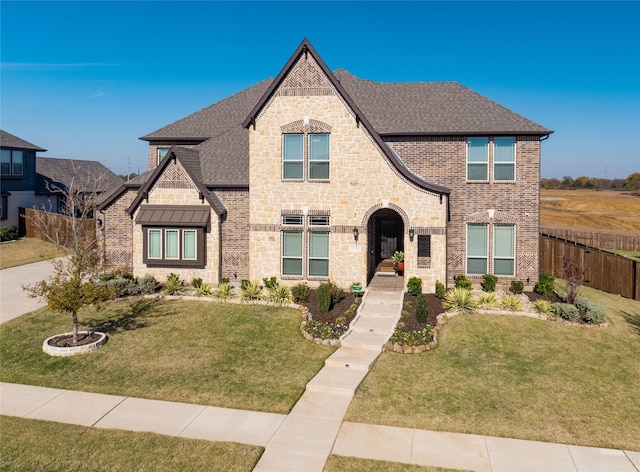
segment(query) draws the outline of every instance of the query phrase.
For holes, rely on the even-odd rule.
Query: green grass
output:
[[[616,254],[630,258],[635,260],[640,261],[640,251],[621,250],[611,249],[601,249],[603,250],[611,253]]]
[[[583,328],[529,318],[493,315],[460,315],[447,322],[439,334],[439,348],[416,355],[404,355],[391,352],[384,352],[357,392],[346,416],[347,421],[565,443],[599,447],[624,448],[640,451],[640,317],[640,302],[583,287],[580,292],[591,301],[609,307],[608,328]]]
[[[51,243],[32,238],[22,238],[22,239],[10,242],[0,244],[0,269],[8,268],[30,263],[51,259],[57,257],[62,256],[62,252]]]
[[[323,472],[359,472],[363,471],[372,472],[455,472],[454,469],[431,467],[383,461],[331,455],[328,459]]]
[[[1,381],[102,393],[279,413],[287,413],[297,401],[309,380],[322,368],[324,361],[336,348],[308,343],[299,332],[300,315],[298,310],[280,307],[178,300],[168,301],[138,298],[128,301],[120,301],[106,305],[102,311],[79,314],[82,326],[108,332],[110,341],[92,354],[62,358],[50,356],[42,352],[42,343],[47,337],[71,330],[71,317],[43,309],[0,324],[0,356],[2,360]]]
[[[99,429],[30,419],[0,416],[0,429],[2,433],[0,444],[0,470],[32,472],[37,471],[88,471],[122,472],[137,471],[170,472],[182,470],[235,471],[251,471],[264,450],[260,447],[231,443],[213,443],[208,441],[178,438],[149,433]]]

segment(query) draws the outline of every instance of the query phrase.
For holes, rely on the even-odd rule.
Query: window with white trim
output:
[[[486,137],[467,137],[467,181],[484,182],[494,181],[498,182],[511,181],[515,181],[516,139],[514,136],[497,136],[492,138]]]
[[[330,135],[327,133],[310,133],[308,134],[296,133],[294,134],[283,134],[282,151],[282,176],[283,180],[314,180],[325,181],[330,179]]]
[[[466,262],[467,266],[466,273],[473,275],[483,275],[489,273],[501,276],[515,276],[515,224],[496,224],[490,225],[483,223],[467,223]],[[491,236],[493,243],[491,253],[488,245]],[[488,266],[491,259],[491,267]]]
[[[167,228],[143,227],[143,245],[144,255],[143,262],[148,265],[179,266],[201,266],[205,264],[204,236],[205,238],[204,228],[187,229],[177,228]]]
[[[486,274],[488,269],[488,224],[479,224],[469,223],[467,227],[467,274]]]
[[[493,255],[493,271],[494,275],[515,275],[515,225],[509,224],[495,224],[493,227],[494,234]]]
[[[282,222],[283,228],[281,232],[282,269],[282,275],[305,278],[324,278],[329,276],[329,216],[307,216],[306,221],[302,215],[282,215]]]
[[[493,180],[510,181],[515,180],[515,137],[494,137],[493,140],[494,149],[493,164]]]
[[[1,175],[12,175],[19,176],[23,175],[24,155],[24,151],[20,150],[1,149],[0,170]]]
[[[476,181],[489,181],[488,172],[489,154],[488,137],[469,137],[467,140],[467,180]]]

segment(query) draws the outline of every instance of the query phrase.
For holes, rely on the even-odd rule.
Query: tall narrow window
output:
[[[196,242],[197,239],[195,230],[183,230],[183,234],[182,259],[187,260],[193,260],[197,259],[197,255]]]
[[[2,175],[22,175],[23,171],[24,151],[20,150],[10,150],[4,149],[1,151],[0,166],[0,171]]]
[[[162,230],[158,229],[148,229],[148,259],[162,259]]]
[[[488,242],[488,224],[468,224],[467,229],[467,274],[486,274],[488,269],[487,264]]]
[[[494,225],[494,253],[493,266],[495,275],[515,275],[515,225]]]
[[[471,137],[467,139],[467,180],[485,181],[488,180],[488,137]]]
[[[283,179],[303,179],[304,148],[303,143],[304,134],[283,134]]]
[[[2,149],[1,152],[1,159],[0,166],[1,174],[4,175],[10,175],[11,173],[11,150]]]
[[[165,259],[179,259],[179,230],[165,230]]]
[[[330,154],[329,149],[329,134],[309,134],[309,179],[329,179],[329,158]]]
[[[283,275],[291,275],[302,276],[302,257],[303,253],[302,236],[303,235],[302,231],[282,231],[282,271]]]
[[[494,137],[494,180],[503,180],[510,181],[515,180],[515,137]]]

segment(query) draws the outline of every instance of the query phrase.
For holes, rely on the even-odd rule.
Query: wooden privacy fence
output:
[[[640,251],[640,232],[636,231],[609,230],[599,230],[595,231],[542,227],[540,232],[544,234],[598,248],[603,248],[617,250]]]
[[[559,278],[562,277],[564,260],[569,259],[585,270],[585,280],[584,285],[600,290],[620,295],[636,300],[640,300],[640,263],[632,259],[607,252],[594,247],[554,236],[542,233],[540,237],[540,270]]]
[[[73,232],[71,222],[71,218],[60,214],[31,209],[19,208],[21,226],[24,223],[24,236],[43,240],[47,240],[43,233],[52,235],[57,234],[58,238],[62,245],[66,245],[73,240]],[[89,241],[95,240],[96,234],[96,227],[94,219],[86,219],[82,221],[80,234],[83,239]],[[37,222],[42,222],[44,229]]]

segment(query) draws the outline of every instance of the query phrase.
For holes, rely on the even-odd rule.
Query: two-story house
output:
[[[359,79],[343,69],[332,72],[305,38],[275,79],[268,79],[141,138],[149,142],[149,173],[124,185],[103,202],[100,207],[107,258],[117,265],[130,266],[136,275],[152,274],[162,279],[172,271],[189,280],[198,276],[214,284],[222,278],[258,280],[272,275],[290,284],[331,280],[346,288],[354,281],[369,282],[382,262],[401,250],[405,255],[404,277],[421,277],[425,291],[432,292],[436,281],[451,283],[455,275],[464,274],[478,282],[484,273],[496,274],[504,284],[516,279],[532,285],[538,278],[539,182],[541,141],[553,132],[454,82],[382,83]]]

